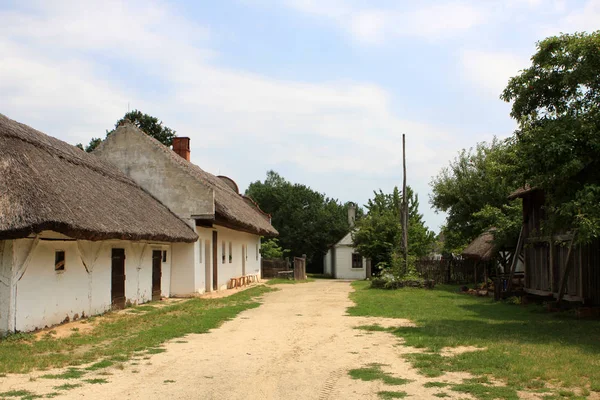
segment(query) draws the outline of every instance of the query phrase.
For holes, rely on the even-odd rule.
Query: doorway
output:
[[[161,296],[161,289],[162,267],[162,250],[153,250],[152,253],[152,301],[156,301],[160,300]]]
[[[125,273],[125,249],[113,248],[111,256],[111,275],[112,279],[111,284],[111,299],[112,309],[125,309],[125,282],[126,278]]]
[[[247,252],[247,248],[245,244],[242,244],[242,276],[246,276],[246,266]]]
[[[212,279],[213,286],[213,290],[218,290],[218,273],[217,271],[218,267],[217,250],[218,242],[218,238],[217,231],[213,231],[212,240],[212,257],[213,281]]]
[[[211,265],[213,258],[211,255],[211,243],[209,240],[205,240],[204,258],[205,262],[205,291],[210,293],[212,287],[211,280]]]

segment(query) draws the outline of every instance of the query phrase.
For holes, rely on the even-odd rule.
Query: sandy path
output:
[[[345,315],[347,307],[353,305],[348,296],[352,289],[349,283],[330,280],[318,280],[312,283],[278,286],[282,290],[264,295],[264,303],[258,308],[246,311],[207,334],[188,335],[178,343],[173,341],[165,345],[166,352],[154,355],[148,360],[135,360],[139,365],[128,364],[124,370],[110,368],[111,376],[97,376],[110,380],[107,384],[85,384],[81,387],[65,392],[60,398],[111,399],[348,399],[378,399],[377,392],[382,390],[405,391],[419,399],[438,399],[432,395],[443,391],[453,398],[469,398],[463,394],[437,388],[424,388],[423,383],[430,381],[460,382],[464,374],[448,375],[441,379],[427,379],[418,374],[400,355],[416,350],[402,346],[398,338],[386,332],[368,332],[354,329],[360,325],[378,323],[387,326],[398,326],[411,323],[405,320],[349,317]],[[350,369],[363,367],[370,363],[387,364],[382,368],[395,376],[415,380],[404,386],[388,386],[380,381],[365,382],[351,379],[347,373]],[[1,382],[4,390],[24,388],[42,394],[52,391],[50,387],[67,382],[39,379],[28,382],[29,376],[11,376]]]

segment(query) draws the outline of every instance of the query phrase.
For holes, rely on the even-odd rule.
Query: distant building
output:
[[[352,232],[348,232],[342,239],[330,247],[324,258],[324,273],[330,275],[334,278],[339,279],[365,279],[371,276],[371,268],[370,261],[356,252],[352,239]],[[356,215],[356,205],[350,205],[348,209],[348,223],[352,230],[354,226]]]

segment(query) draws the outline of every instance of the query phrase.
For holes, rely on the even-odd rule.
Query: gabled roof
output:
[[[192,229],[153,197],[115,167],[75,147],[0,114],[0,239],[20,238],[46,230],[55,231],[77,239],[92,240],[120,239],[127,240],[150,240],[172,242],[194,242],[198,236]]]
[[[521,198],[532,192],[539,190],[538,188],[529,186],[530,185],[526,185],[523,187],[519,188],[513,192],[508,196],[508,199],[512,200],[517,198]]]
[[[196,165],[186,160],[152,137],[146,134],[131,123],[122,124],[112,135],[125,134],[125,132],[136,134],[148,144],[152,146],[173,164],[185,172],[189,177],[208,187],[214,191],[215,212],[214,223],[235,229],[266,236],[276,236],[279,232],[270,224],[270,216],[260,210],[257,204],[241,195],[233,188],[237,186],[234,181],[226,177],[218,177],[203,170]],[[97,150],[101,151],[107,140],[98,145]]]

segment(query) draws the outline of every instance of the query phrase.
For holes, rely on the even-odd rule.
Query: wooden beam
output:
[[[513,258],[510,270],[509,278],[506,291],[509,292],[512,288],[512,282],[521,251],[524,243],[524,236],[525,224],[523,224],[520,233],[518,241],[517,246],[513,255]]]
[[[558,294],[557,301],[558,305],[560,305],[562,299],[566,288],[566,284],[568,275],[571,269],[571,265],[574,264],[569,262],[571,257],[573,246],[575,239],[575,233],[570,242],[567,254],[567,258],[565,262],[565,268],[561,277]]]

